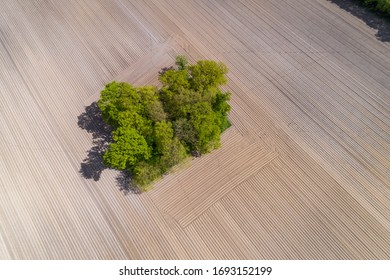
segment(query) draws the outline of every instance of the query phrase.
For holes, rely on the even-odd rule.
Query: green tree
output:
[[[199,61],[194,65],[188,65],[187,59],[183,56],[178,56],[176,60],[177,70],[172,67],[163,69],[160,73],[161,89],[151,86],[135,87],[123,82],[112,82],[106,85],[102,91],[98,105],[106,122],[114,127],[113,134],[113,140],[103,157],[106,165],[117,169],[130,171],[133,181],[143,191],[149,190],[154,181],[159,178],[181,162],[193,152],[207,153],[220,146],[220,133],[230,126],[228,119],[230,94],[222,92],[219,87],[225,84],[228,70],[224,64],[208,60]]]
[[[229,92],[225,93],[223,93],[219,89],[213,99],[212,104],[213,110],[216,114],[218,119],[218,123],[221,131],[225,131],[229,126],[230,128],[230,123],[228,119],[228,112],[229,114],[231,108],[228,102],[230,99],[231,94]]]
[[[188,67],[189,71],[190,79],[189,81],[192,89],[197,91],[204,92],[213,88],[226,84],[227,80],[225,76],[228,72],[228,68],[222,63],[215,62],[215,61],[202,60],[198,61],[196,65],[191,65]]]
[[[156,147],[156,152],[161,155],[167,152],[168,147],[174,135],[174,133],[171,122],[167,122],[163,121],[164,122],[159,122],[155,124],[154,129],[154,136]]]
[[[176,137],[182,142],[186,148],[187,146],[187,151],[190,152],[195,149],[196,145],[198,142],[198,136],[196,130],[195,130],[193,125],[190,121],[185,118],[179,118],[181,119],[177,119],[174,123],[174,129]]]
[[[163,90],[168,89],[169,91],[168,96],[171,97],[171,95],[178,92],[182,92],[182,91],[190,88],[190,84],[188,78],[188,74],[186,70],[179,70],[177,71],[173,70],[169,70],[159,77],[159,79],[163,86]]]
[[[186,151],[184,147],[180,142],[178,138],[174,136],[174,132],[173,127],[171,122],[160,122],[155,124],[155,134],[156,152],[159,156],[159,164],[161,172],[164,173],[172,167],[177,164],[186,157]]]
[[[359,0],[364,4],[375,9],[376,10],[383,12],[385,14],[390,15],[390,0]]]
[[[186,67],[188,63],[188,62],[187,58],[183,55],[179,55],[176,57],[176,61],[175,63],[178,67],[179,72],[180,70],[184,70]]]
[[[221,131],[218,124],[218,119],[210,104],[205,102],[201,102],[196,104],[191,107],[190,116],[190,122],[196,132],[197,143],[194,146],[194,148],[202,153],[207,153],[216,148],[220,147],[220,135]]]
[[[164,111],[162,104],[160,100],[160,95],[156,87],[154,86],[146,86],[144,87],[139,87],[136,89],[137,93],[140,97],[140,102],[142,106],[142,115],[147,118],[154,122],[162,121],[166,119],[166,114]]]
[[[98,106],[102,112],[103,119],[109,124],[115,127],[118,125],[118,116],[120,112],[128,110],[138,113],[141,109],[140,98],[135,89],[130,85],[126,83],[120,83],[113,81],[105,86],[105,89],[101,92],[101,96],[98,102]]]
[[[161,156],[159,164],[160,164],[160,169],[162,173],[165,173],[174,166],[178,164],[184,159],[187,157],[187,153],[185,148],[178,138],[177,137],[173,137],[164,150],[163,154]]]
[[[132,170],[138,162],[145,160],[151,159],[151,150],[143,136],[140,135],[135,129],[131,128],[127,128],[119,127],[113,133],[113,138],[115,142],[110,144],[108,149],[104,155],[104,163],[109,166],[119,170],[123,170],[127,169]]]
[[[150,137],[153,131],[152,120],[148,119],[133,111],[123,111],[118,114],[118,118],[117,125],[118,123],[118,128],[127,129],[133,128],[141,135],[146,138]]]
[[[140,162],[133,170],[132,174],[134,183],[139,187],[141,191],[147,191],[151,189],[152,187],[152,183],[160,177],[161,175],[160,169],[154,165],[146,162]]]

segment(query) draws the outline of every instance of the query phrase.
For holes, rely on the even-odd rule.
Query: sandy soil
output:
[[[105,1],[0,0],[0,193],[0,259],[350,259],[390,259],[390,44],[375,36],[376,31],[335,4],[325,0],[249,1],[166,1],[162,0],[134,1],[123,0]],[[120,190],[126,179],[113,170],[104,169],[98,157],[107,140],[93,104],[104,84],[114,79],[141,85],[155,82],[160,67],[172,65],[177,54],[187,54],[191,61],[210,59],[223,61],[230,68],[228,90],[233,93],[231,118],[233,125],[223,136],[223,148],[191,162],[191,166],[177,173],[168,175],[148,194],[140,194]]]

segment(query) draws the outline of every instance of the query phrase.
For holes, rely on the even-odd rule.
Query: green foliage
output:
[[[389,16],[390,16],[390,0],[358,0],[361,2],[365,5],[372,8],[377,11],[379,11]]]
[[[190,84],[188,78],[188,74],[186,70],[169,70],[159,77],[160,80],[163,85],[163,89],[168,89],[170,93],[169,98],[173,94],[177,92],[182,92],[182,91],[190,88]]]
[[[105,164],[119,170],[123,170],[129,167],[133,167],[139,162],[143,160],[148,160],[151,156],[151,150],[144,138],[133,128],[119,127],[113,133],[113,138],[115,142],[110,144],[109,148],[103,156]]]
[[[188,63],[188,61],[186,57],[182,55],[180,55],[176,57],[176,63],[174,63],[178,66],[178,70],[184,70],[186,67]]]
[[[218,63],[214,61],[200,60],[202,61],[198,61],[196,65],[192,65],[188,67],[189,71],[191,88],[196,91],[204,92],[213,88],[217,88],[219,86],[226,84],[227,81],[225,76],[228,72],[227,67],[222,63]]]
[[[104,90],[101,92],[101,96],[98,102],[98,106],[102,112],[103,119],[109,124],[115,127],[117,126],[118,118],[119,113],[126,110],[137,112],[139,111],[139,105],[140,97],[132,86],[126,83],[118,83],[114,81],[106,85]]]
[[[178,164],[187,157],[187,153],[185,148],[178,138],[174,136],[171,140],[167,145],[167,146],[161,156],[159,164],[160,164],[160,169],[162,173],[166,173],[169,169]]]
[[[195,149],[197,142],[198,142],[197,133],[193,126],[193,125],[190,121],[185,118],[181,118],[174,121],[174,128],[175,134],[177,137],[186,148],[187,146],[187,151],[189,152]]]
[[[134,87],[126,83],[112,82],[106,85],[102,92],[98,105],[106,122],[114,127],[113,140],[103,157],[106,165],[119,170],[129,170],[135,183],[143,191],[149,190],[152,186],[153,182],[189,157],[190,152],[207,153],[220,146],[220,133],[231,125],[228,120],[230,93],[223,93],[218,87],[227,83],[226,76],[228,69],[224,64],[205,60],[199,61],[194,65],[188,65],[187,59],[183,56],[178,56],[175,61],[179,69],[167,68],[159,73],[162,86],[160,90],[152,86]]]
[[[159,122],[155,124],[154,129],[154,136],[156,147],[156,152],[161,155],[167,152],[168,147],[174,135],[174,133],[171,122],[166,123],[168,122],[162,121],[164,122]]]
[[[209,152],[213,149],[220,147],[220,135],[221,131],[218,124],[218,117],[212,109],[211,104],[204,102],[194,104],[190,109],[189,114],[190,117],[189,120],[195,132],[196,138],[197,140],[193,148],[203,153]]]
[[[216,112],[218,121],[219,129],[220,127],[221,132],[225,131],[230,125],[227,116],[230,111],[231,108],[228,102],[230,99],[231,94],[229,92],[225,93],[218,91],[214,97],[212,101],[212,103],[213,111]]]
[[[131,111],[124,111],[119,113],[118,114],[118,128],[128,129],[133,128],[141,135],[146,139],[150,138],[151,135],[153,131],[152,122],[151,120],[141,116],[141,115]]]
[[[152,187],[152,182],[158,179],[161,175],[161,173],[158,167],[152,164],[145,162],[140,162],[133,170],[132,174],[134,183],[139,187],[141,191],[147,191],[151,189]]]
[[[159,98],[159,93],[156,87],[152,86],[146,86],[144,87],[140,87],[136,89],[139,96],[140,96],[141,100],[140,100],[142,107],[142,113],[144,117],[149,119],[154,122],[161,121],[165,120],[166,118],[166,113],[165,113],[161,102]]]
[[[180,142],[178,138],[174,136],[174,132],[173,127],[171,122],[160,122],[155,125],[154,137],[156,146],[156,152],[159,157],[159,164],[160,170],[162,174],[168,171],[172,167],[177,164],[186,157],[186,151],[184,147]]]

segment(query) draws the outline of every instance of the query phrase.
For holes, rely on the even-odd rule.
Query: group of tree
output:
[[[367,6],[372,9],[380,12],[384,14],[385,15],[390,16],[390,0],[357,0],[360,2],[364,5]]]
[[[154,86],[135,87],[127,83],[114,81],[106,85],[98,102],[104,121],[113,127],[113,140],[103,156],[105,165],[120,170],[128,170],[131,174],[133,183],[143,191],[149,190],[155,180],[171,170],[175,166],[191,155],[201,155],[220,147],[220,134],[230,126],[228,119],[230,93],[221,91],[220,86],[226,84],[227,67],[223,63],[206,60],[202,60],[193,65],[189,65],[185,56],[177,56],[176,61],[176,67],[170,67],[161,69],[159,79],[162,85],[160,89]]]

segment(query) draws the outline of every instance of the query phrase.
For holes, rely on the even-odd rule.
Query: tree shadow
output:
[[[356,1],[352,0],[329,0],[345,10],[364,21],[367,25],[374,29],[378,30],[376,37],[379,40],[383,42],[390,42],[390,17],[387,15],[379,12],[375,12],[371,10],[367,7],[362,6],[362,4]]]
[[[103,156],[109,145],[113,141],[112,136],[112,127],[104,122],[102,116],[100,109],[98,107],[97,102],[94,102],[90,105],[85,107],[85,112],[84,112],[78,116],[78,126],[83,129],[92,134],[92,143],[93,145],[89,151],[87,151],[87,156],[80,165],[79,173],[86,179],[92,179],[95,181],[99,181],[102,173],[105,169],[110,169],[103,163]],[[125,195],[131,193],[139,193],[139,191],[132,183],[130,173],[123,171],[118,174],[116,181],[119,188]]]
[[[141,193],[140,189],[133,184],[130,173],[126,171],[121,171],[116,178],[117,185],[119,186],[119,190],[121,191],[126,195],[130,193],[133,194],[139,194]]]
[[[103,155],[108,146],[112,141],[111,132],[112,132],[112,128],[104,122],[102,117],[101,112],[97,105],[97,102],[93,102],[93,103],[85,108],[85,112],[78,116],[78,126],[83,129],[92,134],[92,148],[88,151],[87,156],[83,161],[80,168],[80,172],[83,177],[87,179],[92,179],[95,181],[99,180],[103,170],[107,168],[103,162]]]

